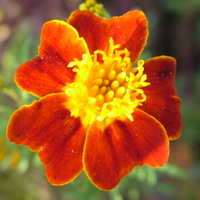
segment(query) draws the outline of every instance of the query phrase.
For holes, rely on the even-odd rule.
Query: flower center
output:
[[[67,103],[67,108],[71,111],[71,115],[75,117],[80,117],[83,123],[87,125],[95,121],[111,120],[116,119],[122,119],[125,117],[132,121],[134,120],[132,114],[137,106],[141,105],[146,100],[146,96],[141,88],[149,85],[150,83],[146,82],[147,76],[143,72],[144,68],[143,67],[144,61],[142,60],[138,61],[138,66],[133,68],[129,57],[130,53],[127,49],[121,50],[117,50],[121,45],[115,45],[112,37],[109,41],[109,48],[107,52],[100,50],[96,50],[93,55],[88,54],[84,54],[81,61],[76,59],[73,62],[69,63],[68,67],[73,67],[73,71],[77,73],[75,81],[64,88],[65,92],[69,97],[69,101]]]

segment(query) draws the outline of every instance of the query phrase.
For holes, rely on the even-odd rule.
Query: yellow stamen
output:
[[[104,95],[106,93],[107,89],[107,87],[106,86],[102,86],[99,91],[99,95],[100,94]]]
[[[98,85],[99,87],[102,86],[103,82],[104,81],[100,78],[94,80],[94,84]]]
[[[108,91],[105,95],[105,102],[109,102],[112,101],[113,98],[115,93],[113,92],[115,91],[112,90]]]
[[[98,94],[99,90],[99,86],[97,85],[92,86],[89,90],[89,96],[96,96]]]
[[[124,95],[126,91],[126,88],[124,87],[118,87],[115,93],[115,97],[118,98],[122,98]]]
[[[107,78],[109,81],[113,81],[115,79],[116,75],[116,72],[117,71],[113,70],[108,73]]]
[[[99,93],[96,97],[96,102],[97,106],[101,106],[104,102],[105,100],[104,95],[100,94]]]
[[[114,92],[115,91],[118,89],[120,85],[118,81],[116,80],[114,80],[111,84],[111,88]]]
[[[121,72],[117,75],[116,80],[121,84],[123,84],[125,81],[126,76],[126,72]]]
[[[142,88],[147,86],[151,83],[146,82],[147,78],[146,74],[142,74],[144,70],[143,66],[144,62],[143,60],[138,61],[137,67],[132,68],[131,60],[129,56],[130,52],[126,49],[122,50],[117,50],[121,45],[114,45],[114,41],[112,38],[109,40],[110,44],[108,51],[99,50],[95,51],[93,55],[84,54],[81,61],[75,59],[74,62],[69,63],[68,67],[72,67],[73,71],[77,73],[75,81],[71,84],[67,85],[64,90],[69,97],[69,99],[66,105],[71,112],[71,116],[80,117],[82,121],[85,125],[89,125],[94,121],[104,121],[109,122],[115,119],[124,119],[125,117],[132,121],[134,120],[132,114],[135,108],[142,105],[142,103],[147,99]],[[98,61],[99,55],[102,59],[102,61]]]

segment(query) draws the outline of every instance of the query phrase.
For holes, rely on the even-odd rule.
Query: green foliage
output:
[[[189,0],[191,1],[185,0],[165,0],[161,1],[163,2],[163,8],[171,12],[179,13],[180,14],[185,13],[192,14],[194,12],[199,10],[200,6],[200,1],[198,0]]]

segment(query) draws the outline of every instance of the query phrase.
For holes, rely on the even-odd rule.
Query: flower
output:
[[[143,12],[137,10],[128,12],[122,16],[109,19],[99,17],[91,12],[77,10],[72,13],[67,22],[56,20],[50,21],[44,24],[41,35],[41,43],[39,47],[39,55],[33,59],[21,65],[16,71],[15,80],[18,86],[23,90],[41,98],[30,105],[24,105],[14,112],[9,121],[7,129],[7,136],[10,141],[20,145],[26,145],[33,151],[39,151],[39,157],[44,164],[47,177],[50,183],[54,185],[61,185],[72,182],[83,170],[93,184],[103,190],[109,190],[115,187],[123,177],[127,175],[136,166],[148,165],[152,167],[160,167],[166,163],[169,155],[169,140],[177,139],[180,135],[181,130],[180,99],[174,86],[174,81],[176,66],[175,58],[165,56],[155,57],[144,61],[138,59],[146,43],[148,35],[148,22]]]
[[[79,9],[82,10],[86,10],[94,13],[99,16],[104,17],[107,15],[106,11],[103,5],[96,2],[98,1],[95,0],[86,0],[84,3],[80,4]]]

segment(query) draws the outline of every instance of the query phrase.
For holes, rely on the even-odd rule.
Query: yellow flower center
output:
[[[75,81],[65,87],[65,93],[69,96],[69,100],[66,105],[71,112],[71,115],[75,117],[80,117],[83,123],[87,125],[95,121],[102,121],[106,120],[110,122],[114,119],[123,119],[126,117],[133,122],[133,118],[132,114],[137,106],[141,105],[147,99],[142,89],[142,88],[149,85],[146,81],[147,77],[143,72],[144,68],[143,67],[144,61],[142,60],[138,61],[138,66],[133,68],[129,57],[130,53],[127,49],[121,50],[117,50],[121,45],[115,45],[112,37],[109,41],[110,45],[107,53],[102,50],[96,50],[93,55],[88,54],[84,54],[81,61],[76,59],[73,62],[69,63],[68,67],[73,67],[73,71],[77,72]]]

